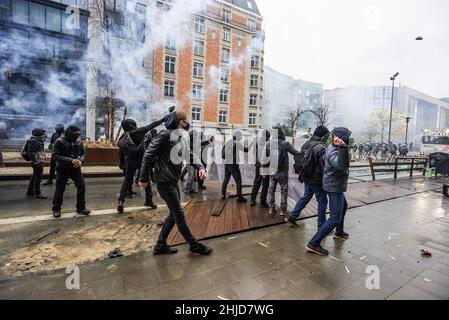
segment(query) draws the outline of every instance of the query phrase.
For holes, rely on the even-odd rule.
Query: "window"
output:
[[[173,37],[169,36],[166,41],[166,45],[165,47],[167,51],[176,52],[176,42]]]
[[[228,10],[223,9],[222,14],[222,20],[225,22],[230,22],[231,16],[231,12]]]
[[[221,81],[225,82],[229,82],[229,69],[225,68],[221,68]]]
[[[222,103],[226,103],[228,102],[229,90],[227,89],[221,89],[220,92],[220,102]]]
[[[167,56],[165,58],[165,73],[171,74],[175,74],[176,60],[176,58],[175,57]]]
[[[250,20],[249,18],[248,22],[248,26],[249,30],[253,32],[254,31],[256,31],[256,22],[254,20]]]
[[[251,75],[250,82],[250,86],[253,87],[257,87],[258,85],[258,77],[259,79],[258,75]]]
[[[28,1],[20,0],[16,0],[18,1],[12,1],[12,20],[17,23],[24,24],[28,24]]]
[[[45,29],[45,6],[35,3],[30,3],[30,25],[38,28]]]
[[[203,41],[195,40],[194,48],[194,52],[196,55],[203,56],[204,54],[204,43]]]
[[[197,107],[193,107],[192,110],[192,121],[201,121],[201,108]]]
[[[193,72],[193,76],[196,77],[203,77],[203,65],[202,63],[194,62]]]
[[[192,94],[194,99],[202,99],[202,85],[196,84],[195,85],[194,83],[193,88]]]
[[[223,62],[229,63],[230,61],[230,50],[226,48],[222,48],[222,53],[221,58]]]
[[[249,125],[256,125],[257,123],[257,114],[253,113],[250,113],[249,116]]]
[[[204,34],[205,30],[205,20],[202,18],[195,17],[195,32],[199,33]]]
[[[227,116],[228,112],[224,110],[220,110],[219,113],[219,123],[223,124],[227,123]]]
[[[257,94],[250,94],[250,106],[257,106]]]
[[[173,81],[166,80],[165,82],[164,89],[164,96],[167,97],[174,97],[175,86],[175,82]]]
[[[252,56],[251,59],[251,68],[259,68],[259,63],[260,59],[259,56]]]
[[[53,8],[49,7],[46,7],[46,26],[47,30],[55,31],[56,32],[61,32],[61,11],[58,9]]]
[[[231,29],[226,27],[224,27],[223,30],[223,40],[226,41],[230,42],[231,40]]]

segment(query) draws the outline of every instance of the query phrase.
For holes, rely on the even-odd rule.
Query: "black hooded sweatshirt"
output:
[[[28,154],[30,158],[33,165],[41,165],[45,162],[46,157],[44,149],[44,142],[46,138],[46,134],[45,130],[41,129],[35,129],[32,131],[32,135],[28,142]]]
[[[81,131],[78,127],[74,126],[69,126],[66,130],[63,136],[56,140],[53,149],[53,155],[56,160],[57,164],[57,168],[64,169],[75,169],[72,161],[76,159],[85,162],[85,150],[82,141],[78,137],[74,137],[72,134],[77,131]]]

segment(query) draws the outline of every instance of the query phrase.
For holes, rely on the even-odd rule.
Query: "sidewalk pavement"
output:
[[[121,258],[79,265],[80,277],[80,290],[67,290],[65,284],[68,276],[64,269],[0,281],[0,298],[5,299],[220,299],[410,299],[449,299],[449,200],[437,192],[429,192],[348,210],[346,218],[346,230],[350,235],[350,239],[344,242],[328,237],[323,245],[331,251],[331,257],[321,257],[306,253],[304,247],[316,230],[316,220],[311,219],[300,222],[300,228],[293,228],[283,225],[211,240],[205,243],[215,248],[211,257],[197,257],[188,253],[188,246],[179,246],[180,253],[172,256],[153,257],[149,251]],[[366,287],[368,266],[379,267],[380,288],[371,290]],[[420,249],[432,249],[433,257],[421,257]]]

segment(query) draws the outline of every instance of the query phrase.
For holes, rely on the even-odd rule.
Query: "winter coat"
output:
[[[325,157],[325,164],[323,176],[323,189],[327,192],[338,193],[342,193],[347,191],[347,186],[349,175],[349,166],[350,164],[349,151],[348,147],[340,147],[333,144],[327,147]]]
[[[313,173],[309,176],[304,176],[303,181],[311,185],[315,186],[322,187],[323,175],[324,168],[325,164],[324,160],[324,156],[326,152],[326,145],[321,142],[321,138],[314,136],[309,140],[302,146],[301,151],[304,152],[312,148],[313,155],[312,156],[312,161],[314,161],[314,166]]]
[[[33,165],[42,165],[44,162],[46,158],[45,150],[44,146],[44,142],[40,139],[32,135],[28,142],[28,154],[30,158]]]
[[[61,138],[57,139],[53,147],[53,152],[52,154],[56,161],[58,169],[74,169],[73,160],[85,161],[85,150],[82,141],[78,139],[74,141],[64,135]]]

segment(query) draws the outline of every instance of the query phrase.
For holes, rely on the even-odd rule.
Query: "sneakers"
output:
[[[276,214],[276,209],[274,208],[270,208],[269,210],[269,214]]]
[[[347,240],[349,238],[349,234],[345,232],[339,234],[335,233],[333,237],[335,239],[343,240]]]
[[[290,214],[290,212],[286,209],[282,210],[281,209],[280,215],[283,216],[289,216]]]
[[[26,198],[29,199],[34,199],[34,193],[27,192],[26,194]]]
[[[118,213],[123,213],[124,211],[124,203],[123,201],[119,201],[118,203],[117,210]]]
[[[292,226],[295,227],[299,227],[299,224],[295,221],[297,220],[290,218],[292,217],[288,217],[284,219],[285,221],[286,222]]]
[[[147,202],[143,205],[146,207],[148,207],[151,209],[149,210],[153,210],[157,209],[157,205],[152,202]]]
[[[167,245],[164,246],[160,248],[156,248],[156,246],[153,250],[153,255],[157,256],[158,255],[164,255],[175,254],[179,251],[175,248],[171,247]]]
[[[61,212],[59,211],[53,211],[53,217],[56,218],[60,218],[61,216]]]
[[[237,200],[238,203],[246,203],[247,201],[247,199],[242,197],[238,197]]]
[[[190,252],[206,256],[210,255],[213,251],[213,249],[204,245],[204,244],[198,242],[190,246]]]
[[[41,200],[47,199],[48,197],[42,194],[36,194],[34,197],[34,199]]]
[[[92,212],[86,208],[85,208],[81,210],[77,210],[77,213],[80,215],[87,216]]]
[[[250,205],[252,207],[256,206],[257,204],[255,200],[251,200]]]
[[[317,254],[323,256],[327,256],[329,255],[329,251],[320,246],[314,246],[309,243],[306,247],[306,250],[309,252]]]

